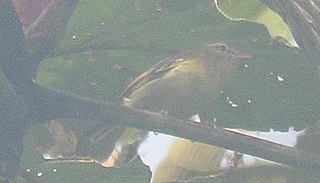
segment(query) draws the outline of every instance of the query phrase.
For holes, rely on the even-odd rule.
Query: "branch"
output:
[[[0,180],[4,180],[8,181],[13,179],[17,174],[19,169],[21,156],[23,148],[23,141],[24,131],[28,121],[25,117],[26,113],[25,109],[19,97],[18,97],[6,77],[21,77],[21,73],[18,71],[23,63],[24,59],[23,57],[24,49],[24,39],[21,27],[10,0],[0,0],[0,74],[0,146]],[[13,60],[21,65],[17,67],[14,67]],[[6,69],[7,73],[3,72],[2,69]]]
[[[25,102],[23,96],[33,95],[27,93],[36,90],[42,91],[41,88],[34,84],[31,79],[36,70],[37,65],[44,55],[34,55],[31,59],[26,44],[26,40],[23,33],[22,27],[19,21],[11,0],[0,0],[0,90],[0,140],[0,172],[1,180],[5,179],[8,182],[16,177],[20,164],[20,159],[23,148],[23,139],[25,129],[33,116],[28,116],[37,111],[32,107],[34,97],[27,97]],[[48,36],[42,39],[53,42],[57,42],[58,39],[51,40],[53,36],[57,36],[63,34],[68,19],[73,10],[69,10],[69,16],[62,16],[56,13],[56,17],[50,17],[52,18],[61,19],[49,22],[45,19],[36,22],[37,26],[33,25],[34,29],[27,31],[27,35],[32,35],[35,33],[40,33],[36,27],[42,27],[42,31]],[[71,3],[77,0],[64,0],[65,3],[61,0],[59,1],[61,5]],[[40,24],[51,25],[46,27],[46,29]],[[42,50],[39,52],[43,52],[43,47],[38,47]],[[58,9],[62,7],[60,6],[50,12]],[[48,15],[44,17],[49,17],[52,15]],[[43,100],[45,101],[49,98],[45,98]],[[41,103],[42,101],[37,101]]]
[[[137,110],[120,105],[106,102],[97,101],[61,91],[42,88],[43,92],[42,93],[47,95],[53,110],[60,109],[60,111],[56,117],[64,117],[98,121],[107,125],[123,125],[138,128],[144,130],[154,131],[172,135],[211,145],[217,146],[262,158],[294,167],[315,172],[320,172],[320,156],[315,154],[277,144],[263,140],[259,140],[253,137],[241,135],[221,129],[208,126],[204,124],[200,124],[189,121],[179,119],[159,113],[155,113],[143,110]]]
[[[50,55],[60,42],[64,35],[70,18],[77,6],[79,0],[51,0],[47,6],[33,23],[24,29],[24,34],[27,41],[28,49],[28,53],[32,59],[30,59],[31,64],[35,66],[32,68],[33,76],[31,77],[35,76],[37,67],[40,62],[45,58]]]

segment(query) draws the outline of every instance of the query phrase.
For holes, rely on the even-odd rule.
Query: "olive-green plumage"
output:
[[[173,116],[186,119],[195,114],[200,114],[211,106],[225,85],[239,65],[239,60],[249,58],[249,56],[243,55],[224,44],[218,43],[213,44],[209,44],[201,48],[192,49],[192,50],[166,58],[144,73],[134,80],[126,89],[124,93],[124,104],[130,106],[155,112],[158,112],[162,110],[166,111]]]
[[[201,114],[205,111],[210,110],[220,92],[238,67],[240,60],[251,58],[251,56],[244,55],[224,44],[220,43],[215,43],[206,45],[200,48],[196,48],[167,58],[161,61],[153,67],[136,78],[125,90],[123,94],[123,103],[127,106],[156,112],[165,111],[171,116],[187,119],[196,114]],[[187,160],[194,163],[193,167],[197,170],[210,170],[211,164],[218,159],[213,156],[217,148],[199,143],[193,143],[187,140],[183,140],[172,147],[178,147],[169,156],[175,157],[181,153],[175,164],[171,164],[171,167],[180,167],[180,172],[184,171],[183,166],[183,159],[189,157],[182,153],[198,152],[196,154],[188,154],[195,159]],[[107,161],[107,166],[117,166],[133,158],[132,150],[132,146],[137,146],[137,141],[141,141],[144,133],[137,129],[127,128],[127,130],[117,143],[116,147],[112,154]],[[191,152],[177,152],[182,150],[186,149]],[[212,153],[213,157],[203,157]],[[212,165],[213,169],[218,165]],[[203,153],[202,151],[197,149],[203,149]]]

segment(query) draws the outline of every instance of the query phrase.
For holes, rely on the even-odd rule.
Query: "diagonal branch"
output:
[[[52,51],[56,47],[63,37],[65,33],[66,28],[70,18],[74,11],[79,1],[80,0],[51,0],[47,7],[43,10],[39,17],[30,25],[26,29],[25,27],[24,33],[26,38],[28,42],[29,50],[35,57],[40,57],[40,60],[49,55]]]
[[[155,131],[180,137],[189,139],[195,141],[217,146],[266,159],[288,165],[297,168],[309,170],[315,172],[320,172],[320,156],[315,154],[273,143],[263,140],[259,140],[253,137],[241,135],[231,132],[201,124],[179,119],[159,113],[155,113],[143,110],[136,110],[124,106],[106,102],[97,101],[61,91],[42,88],[42,93],[44,98],[50,99],[51,106],[53,110],[62,109],[57,113],[56,117],[61,117],[76,118],[88,120],[95,120],[108,125],[124,125],[141,129]],[[39,114],[43,114],[41,110]]]

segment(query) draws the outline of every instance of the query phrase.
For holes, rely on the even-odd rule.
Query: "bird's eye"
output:
[[[218,50],[223,51],[223,52],[227,50],[227,47],[224,45],[219,45],[218,48]]]

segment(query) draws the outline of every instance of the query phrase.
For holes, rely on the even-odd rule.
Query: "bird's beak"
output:
[[[244,60],[253,59],[257,57],[249,54],[243,54],[239,53],[241,54],[236,54],[235,53],[234,58],[241,60]]]
[[[232,56],[237,60],[244,60],[253,59],[257,57],[250,54],[245,54],[240,51],[233,48],[230,48]]]

